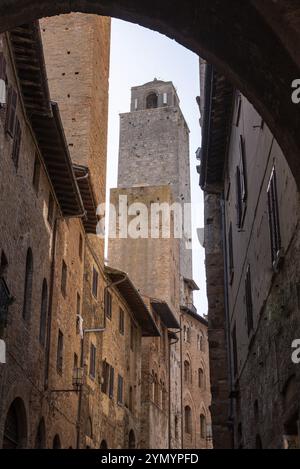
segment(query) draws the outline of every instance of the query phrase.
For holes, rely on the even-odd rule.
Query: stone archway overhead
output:
[[[292,104],[291,95],[291,84],[294,79],[300,78],[300,3],[293,0],[263,0],[246,0],[242,3],[236,0],[221,2],[217,0],[155,1],[149,0],[83,0],[8,0],[0,4],[0,31],[4,31],[38,18],[74,11],[106,15],[133,22],[165,34],[214,64],[249,100],[267,123],[285,154],[298,185],[300,181],[300,165],[298,164],[300,151],[300,118],[299,105]]]

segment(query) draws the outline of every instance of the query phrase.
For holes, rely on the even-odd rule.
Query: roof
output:
[[[195,308],[194,310],[189,307],[189,305],[181,305],[180,308],[185,313],[189,315],[207,327],[208,325],[208,321],[202,316],[197,313]]]
[[[192,279],[191,279],[184,277],[184,282],[188,285],[191,290],[196,291],[200,290],[198,286],[194,280]]]
[[[154,310],[160,317],[162,321],[165,325],[168,328],[175,329],[179,329],[180,325],[174,313],[169,306],[165,301],[155,299],[151,299],[150,301],[151,305]]]
[[[144,337],[153,337],[160,336],[160,333],[150,312],[143,300],[140,294],[125,272],[106,266],[104,268],[105,273],[112,283],[120,281],[115,287],[126,302],[134,316],[135,319],[140,326]]]
[[[80,191],[86,215],[83,219],[83,223],[86,233],[92,234],[96,234],[96,229],[98,221],[97,214],[96,216],[97,206],[96,197],[93,188],[90,175],[89,169],[85,166],[81,165],[73,164],[73,166],[76,178]]]
[[[63,215],[68,216],[80,216],[84,211],[80,192],[76,181],[60,115],[57,103],[51,102],[43,53],[43,49],[38,20],[15,28],[9,32],[9,37],[19,84],[26,113],[29,122],[35,135],[39,150],[45,164],[45,168],[47,172]]]
[[[202,143],[200,173],[200,187],[207,192],[217,193],[222,190],[223,176],[228,143],[230,135],[230,130],[232,115],[234,93],[234,89],[224,76],[218,73],[212,65],[207,64],[205,68],[205,76],[203,116],[202,121]]]

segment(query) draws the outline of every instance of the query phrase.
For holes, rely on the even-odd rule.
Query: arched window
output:
[[[198,371],[198,384],[199,388],[204,390],[205,388],[205,382],[204,373],[203,369],[199,368]]]
[[[61,443],[60,438],[58,434],[57,433],[54,437],[53,442],[53,449],[61,449]]]
[[[44,449],[46,445],[45,428],[45,423],[44,418],[42,418],[39,423],[39,425],[37,431],[35,443],[35,449]]]
[[[5,422],[4,428],[3,445],[3,449],[13,449],[26,448],[27,444],[27,423],[26,412],[25,407],[23,402],[20,398],[16,398],[11,405],[8,411]]]
[[[106,440],[102,440],[100,445],[100,449],[104,450],[108,449],[108,446]]]
[[[200,418],[200,435],[202,439],[206,438],[206,419],[203,413],[202,415],[201,413]]]
[[[185,430],[186,433],[191,434],[192,432],[192,420],[191,409],[189,406],[185,406],[184,412]]]
[[[147,96],[146,101],[146,107],[147,109],[156,108],[158,107],[158,98],[156,93],[151,93]]]
[[[131,449],[135,449],[136,445],[136,441],[134,431],[132,430],[131,429],[129,433],[128,448]]]
[[[190,364],[188,360],[185,360],[184,363],[184,381],[187,383],[191,382],[191,371]]]
[[[186,334],[186,341],[189,343],[191,343],[191,331],[190,327],[187,327]]]
[[[39,339],[42,346],[46,345],[45,344],[46,332],[47,315],[48,297],[48,288],[46,279],[43,280],[42,291],[41,303],[40,320],[40,328]]]
[[[26,260],[25,281],[24,289],[23,312],[23,318],[27,320],[30,316],[31,310],[32,294],[33,272],[33,260],[32,249],[28,248]]]
[[[89,417],[87,420],[86,425],[86,436],[90,438],[91,439],[93,438],[92,421],[93,420]]]
[[[202,333],[201,333],[199,337],[199,350],[203,352],[204,352],[204,337]]]

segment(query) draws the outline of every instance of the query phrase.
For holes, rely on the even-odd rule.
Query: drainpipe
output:
[[[220,203],[222,219],[222,238],[223,248],[224,270],[225,301],[226,336],[227,342],[227,350],[228,370],[230,389],[230,401],[228,419],[228,426],[230,430],[231,434],[232,442],[232,449],[234,446],[234,432],[233,428],[234,416],[234,407],[233,403],[234,385],[233,369],[232,358],[231,335],[230,324],[229,303],[228,288],[229,290],[228,271],[228,255],[226,237],[226,226],[225,205],[224,192],[221,193],[220,199]]]
[[[184,418],[183,399],[183,366],[182,362],[183,358],[182,345],[183,340],[182,335],[182,312],[180,315],[180,358],[181,356],[180,365],[181,387],[181,447],[183,450],[184,446],[184,437],[183,439],[184,431]]]
[[[106,328],[106,315],[103,307],[104,317],[103,326],[96,328],[83,329],[83,336],[81,340],[81,351],[80,364],[83,369],[84,363],[84,338],[86,334],[93,333],[101,333],[105,332]],[[77,421],[76,428],[77,426],[76,445],[76,449],[80,449],[80,441],[81,419],[82,402],[83,392],[83,385],[82,385],[79,392],[78,408],[77,417]],[[115,286],[121,283],[127,279],[127,274],[124,272],[124,276],[119,280],[115,282],[112,282],[106,285],[104,289],[104,299],[105,297],[106,291],[110,288]]]
[[[168,408],[169,414],[169,448],[170,450],[172,445],[171,432],[171,346],[177,343],[178,343],[179,338],[177,338],[172,342],[170,339],[169,344],[168,364],[168,368],[169,394],[169,410]]]

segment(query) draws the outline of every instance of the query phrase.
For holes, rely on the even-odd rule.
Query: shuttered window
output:
[[[272,263],[276,262],[279,252],[281,248],[281,237],[280,228],[278,198],[277,190],[276,173],[274,166],[272,172],[270,179],[267,192],[268,198],[269,227],[270,231],[271,255]]]
[[[4,80],[5,82],[6,78],[6,61],[3,52],[1,52],[0,55],[0,79]]]
[[[64,297],[66,296],[67,284],[67,266],[64,260],[63,259],[62,263],[61,284],[61,291]]]
[[[124,328],[125,330],[124,321],[124,312],[120,307],[119,312],[119,331],[121,335],[124,335]]]
[[[64,336],[63,338],[63,333],[59,330],[58,334],[57,351],[57,372],[61,374],[63,369],[63,342]]]
[[[91,343],[90,348],[90,376],[91,378],[95,378],[96,370],[96,348],[93,343],[92,345]]]
[[[112,400],[114,393],[114,369],[111,365],[110,367],[109,376],[109,396]]]
[[[92,288],[92,292],[94,297],[97,298],[98,296],[98,271],[93,266],[93,273]]]
[[[35,158],[33,176],[33,186],[36,193],[37,194],[38,194],[39,188],[40,175],[41,165],[40,161],[37,155],[36,154]]]
[[[5,131],[12,137],[14,136],[15,128],[16,117],[17,101],[18,100],[17,95],[17,93],[10,85],[8,89],[7,107],[6,118],[5,127]]]
[[[106,288],[104,298],[104,307],[105,313],[107,317],[107,318],[111,319],[112,317],[112,298],[110,293]]]
[[[12,157],[15,167],[18,168],[19,158],[21,142],[21,127],[18,118],[16,118],[15,121],[15,125],[13,145],[12,153]]]
[[[102,364],[102,384],[101,389],[103,393],[107,393],[108,391],[109,373],[110,366],[109,365],[106,361],[103,361]]]
[[[247,203],[247,194],[248,196],[247,187],[246,162],[245,147],[245,142],[243,136],[240,136],[240,159],[239,164],[236,169],[236,200],[237,222],[237,226],[240,230],[242,227],[245,215]]]
[[[252,294],[251,275],[250,266],[248,266],[245,281],[245,292],[246,310],[247,322],[247,326],[248,336],[250,333],[253,329],[253,309]]]

